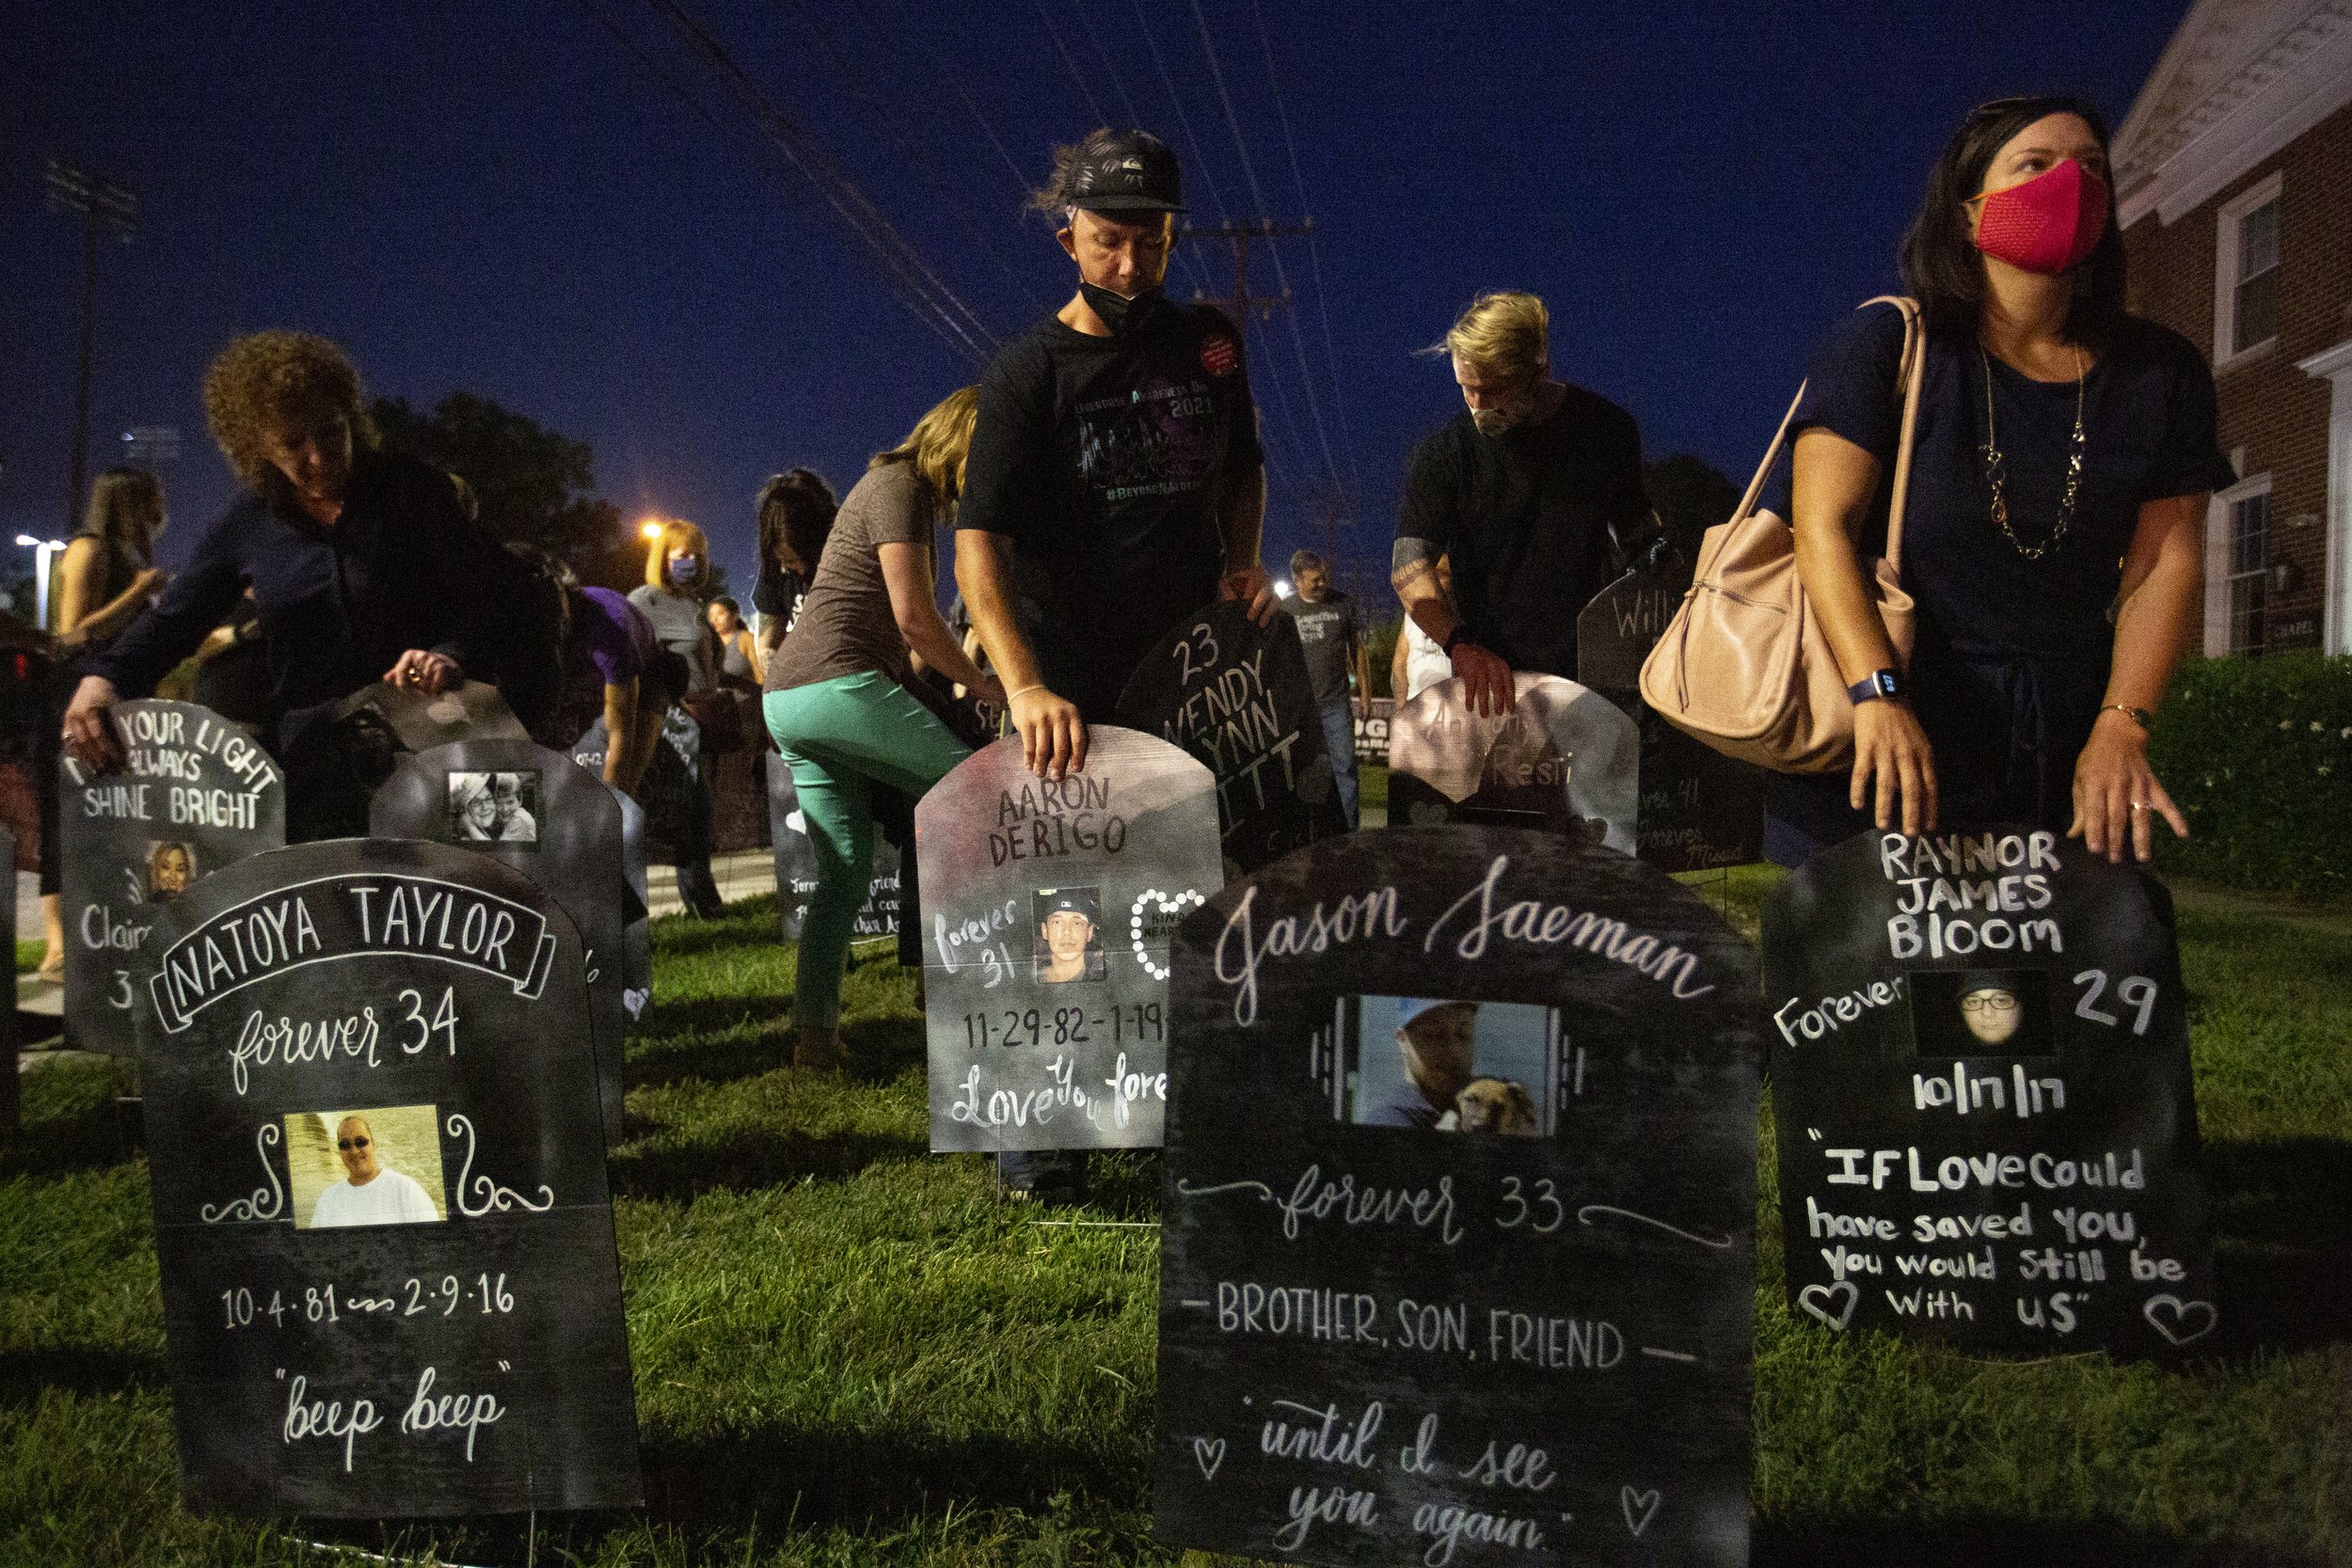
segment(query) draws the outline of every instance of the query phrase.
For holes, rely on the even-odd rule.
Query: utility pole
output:
[[[1355,594],[1360,602],[1367,602],[1343,570],[1341,531],[1354,527],[1356,505],[1352,488],[1335,482],[1319,491],[1308,503],[1308,519],[1311,526],[1321,533],[1324,557],[1328,562],[1333,584]]]
[[[1311,217],[1295,226],[1277,226],[1270,218],[1250,222],[1226,222],[1214,227],[1186,227],[1179,230],[1179,239],[1224,242],[1232,245],[1233,292],[1230,299],[1216,299],[1197,291],[1195,303],[1216,303],[1228,308],[1237,326],[1246,325],[1246,319],[1253,310],[1263,318],[1276,309],[1287,309],[1293,304],[1289,293],[1251,297],[1248,288],[1249,249],[1252,241],[1312,235],[1313,228]]]
[[[77,530],[87,476],[89,401],[93,354],[99,241],[102,229],[128,245],[137,229],[137,198],[132,191],[70,161],[53,158],[48,165],[46,182],[51,209],[78,214],[84,221],[84,265],[79,327],[79,361],[66,531],[69,536]]]

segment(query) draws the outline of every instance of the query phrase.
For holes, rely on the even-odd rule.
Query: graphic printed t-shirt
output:
[[[911,463],[898,462],[868,470],[845,497],[794,626],[768,665],[765,690],[778,691],[875,670],[903,684],[909,671],[909,654],[896,620],[877,551],[884,544],[930,545],[934,515],[930,494]]]
[[[1349,696],[1350,654],[1352,645],[1362,638],[1362,622],[1354,599],[1343,593],[1333,589],[1312,603],[1295,595],[1279,601],[1279,608],[1294,620],[1303,646],[1315,701],[1321,705],[1343,701]]]
[[[1214,309],[1162,304],[1123,336],[1092,338],[1050,318],[1005,346],[984,377],[957,526],[1012,539],[1023,621],[1048,682],[1093,721],[1107,721],[1128,674],[1170,626],[1215,599],[1224,562],[1217,503],[1229,486],[1250,478],[1262,462],[1252,402],[1235,328]]]
[[[1396,531],[1400,558],[1427,559],[1451,551],[1454,605],[1470,639],[1502,657],[1515,670],[1575,678],[1577,614],[1613,577],[1610,526],[1629,542],[1645,528],[1650,508],[1642,478],[1639,429],[1629,413],[1593,392],[1569,385],[1561,406],[1548,419],[1491,437],[1481,434],[1467,408],[1419,444],[1411,455]]]

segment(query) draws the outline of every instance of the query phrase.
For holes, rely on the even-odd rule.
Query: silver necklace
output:
[[[2022,558],[2039,561],[2058,546],[2072,530],[2083,470],[2086,440],[2083,418],[2086,368],[2079,347],[2074,350],[2077,370],[2077,403],[2070,443],[2065,483],[2056,523],[2039,542],[2030,544],[2020,537],[2013,526],[2006,492],[2005,457],[1998,446],[1994,422],[1993,378],[1989,356],[1979,341],[1979,356],[1984,369],[1986,391],[1986,439],[1981,450],[1986,463],[1991,498],[1991,518],[2000,532]]]

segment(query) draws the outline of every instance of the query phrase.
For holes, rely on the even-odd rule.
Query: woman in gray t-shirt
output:
[[[953,514],[977,411],[977,388],[966,387],[930,409],[900,445],[873,458],[866,474],[845,498],[791,632],[767,664],[763,716],[793,779],[819,872],[803,922],[795,998],[798,1066],[828,1066],[837,1057],[838,990],[855,916],[866,895],[873,847],[872,786],[879,784],[919,797],[969,752],[905,687],[912,649],[928,666],[1002,707],[1003,688],[965,655],[934,604],[934,531]]]

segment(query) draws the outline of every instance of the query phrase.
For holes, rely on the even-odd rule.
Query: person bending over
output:
[[[1130,673],[1171,628],[1221,595],[1245,600],[1261,625],[1274,612],[1275,596],[1259,559],[1265,480],[1239,331],[1213,308],[1174,306],[1162,289],[1183,196],[1174,154],[1148,133],[1099,130],[1057,152],[1053,176],[1034,204],[1062,220],[1057,238],[1077,270],[1077,288],[1065,306],[1003,348],[982,379],[967,490],[958,519],[956,578],[993,668],[1003,679],[1028,765],[1054,780],[1083,767],[1086,725],[1108,721]]]
[[[793,781],[818,865],[818,884],[808,901],[800,945],[794,999],[797,1067],[827,1067],[838,1060],[838,991],[856,916],[867,895],[873,856],[875,791],[886,787],[918,797],[970,752],[908,689],[911,650],[930,668],[1000,703],[1003,689],[965,656],[936,608],[935,532],[957,509],[977,404],[976,388],[952,393],[926,414],[902,443],[875,456],[834,518],[793,630],[768,663],[763,716]]]
[[[1791,429],[1795,434],[1789,515],[1804,592],[1853,699],[1855,758],[1848,777],[1775,775],[1768,784],[1766,853],[1787,865],[1869,826],[1925,833],[1946,814],[1963,820],[2011,820],[2082,836],[2092,854],[2150,859],[2154,815],[2185,836],[2187,823],[2148,764],[2151,715],[2201,611],[2204,520],[2211,490],[2234,481],[2217,448],[2214,378],[2200,350],[2176,333],[2125,312],[2125,252],[2115,225],[2105,122],[2090,104],[2065,98],[2010,98],[1974,109],[1945,148],[1901,248],[1901,271],[1925,318],[1925,366],[1899,556],[1903,585],[1916,602],[1915,642],[1907,666],[1896,657],[1864,578],[1862,560],[1884,554],[1890,474],[1899,447],[1904,324],[1891,306],[1850,312],[1817,352]]]
[[[381,680],[431,696],[460,687],[477,652],[490,646],[494,610],[485,587],[506,575],[497,549],[463,515],[447,474],[407,457],[373,451],[357,372],[336,345],[306,333],[267,331],[234,340],[213,363],[203,387],[207,423],[246,491],[200,538],[188,566],[154,605],[93,658],[63,718],[63,742],[86,765],[106,772],[124,760],[109,717],[118,699],[145,694],[237,609],[248,587],[271,683],[264,743],[286,765],[288,840],[366,834],[366,794],[298,746],[304,732],[350,693]]]
[[[1657,529],[1644,485],[1639,431],[1630,414],[1598,395],[1551,377],[1547,307],[1528,293],[1494,293],[1478,297],[1430,353],[1448,356],[1466,408],[1413,449],[1395,530],[1391,581],[1408,616],[1445,655],[1482,716],[1508,711],[1515,703],[1515,671],[1576,678],[1578,612],[1637,556]],[[1435,566],[1451,556],[1451,591],[1440,585]]]

